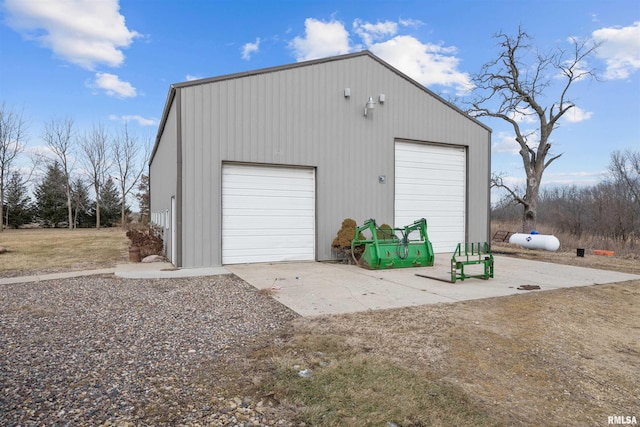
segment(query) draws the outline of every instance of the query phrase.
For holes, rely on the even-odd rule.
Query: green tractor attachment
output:
[[[494,277],[494,259],[489,244],[485,242],[480,243],[463,243],[458,244],[454,253],[451,259],[451,282],[455,283],[458,278],[463,281],[468,278],[478,278],[486,280]],[[469,274],[465,273],[465,267],[471,265],[483,265],[483,272],[479,274]]]
[[[369,219],[360,227],[356,228],[355,238],[351,242],[351,250],[355,260],[355,253],[364,245],[364,250],[360,259],[355,261],[361,266],[370,269],[380,269],[434,266],[434,254],[432,245],[427,236],[427,221],[423,218],[407,226],[400,228],[378,228],[374,219]],[[371,237],[367,239],[360,233],[368,231]],[[417,236],[411,238],[412,233]]]

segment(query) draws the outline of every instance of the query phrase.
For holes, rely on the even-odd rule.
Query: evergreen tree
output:
[[[4,220],[7,228],[11,227],[16,228],[33,220],[33,213],[31,203],[31,199],[28,194],[26,183],[17,171],[13,171],[7,183],[5,191]]]
[[[144,174],[143,174],[138,185],[138,193],[136,193],[136,197],[139,203],[140,213],[141,217],[140,219],[142,223],[147,224],[150,219],[150,203],[149,180],[149,176]]]
[[[36,214],[39,220],[43,222],[45,226],[54,227],[67,220],[67,210],[66,181],[64,173],[58,161],[48,165],[45,177],[35,190],[36,206]]]
[[[100,220],[102,226],[110,227],[118,224],[120,220],[121,201],[118,190],[110,177],[102,187],[100,192],[101,208],[101,215]]]
[[[75,227],[85,228],[93,225],[94,217],[93,212],[95,204],[94,202],[93,207],[88,194],[88,186],[79,178],[73,181],[71,186],[72,202],[73,214]]]

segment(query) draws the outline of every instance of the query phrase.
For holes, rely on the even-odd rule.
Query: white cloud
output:
[[[595,41],[602,44],[597,50],[596,55],[605,61],[607,65],[604,76],[605,79],[613,80],[616,79],[626,79],[632,73],[640,68],[640,21],[639,21],[630,26],[624,27],[606,27],[595,31],[591,34]]]
[[[252,54],[258,52],[259,50],[260,42],[260,38],[256,38],[256,39],[255,43],[247,43],[243,46],[242,51],[242,58],[246,60],[250,59]]]
[[[581,171],[577,172],[546,172],[544,178],[544,185],[548,186],[555,185],[594,185],[602,181],[603,176],[606,174],[606,171],[597,171],[593,172],[589,171]]]
[[[492,153],[499,153],[518,154],[520,150],[520,146],[515,140],[515,138],[513,134],[506,132],[499,132],[496,136],[492,138]]]
[[[420,21],[405,19],[398,22],[388,21],[372,23],[356,19],[352,25],[352,31],[362,39],[362,44],[352,45],[350,42],[349,33],[341,22],[334,20],[327,22],[308,17],[305,21],[305,35],[294,38],[289,45],[298,61],[314,59],[347,53],[362,49],[362,45],[390,64],[425,86],[438,85],[455,88],[458,95],[463,95],[473,88],[470,75],[459,70],[460,59],[456,57],[457,49],[452,46],[447,47],[442,44],[425,43],[412,36],[398,34],[399,27],[416,26],[423,25]]]
[[[374,44],[369,48],[372,52],[420,83],[426,86],[437,85],[455,87],[458,94],[463,95],[473,88],[470,75],[458,70],[460,59],[453,55],[457,50],[453,47],[449,47],[428,43],[424,43],[412,36],[400,35],[384,42]]]
[[[528,108],[522,111],[510,111],[508,115],[512,119],[519,123],[528,123],[528,124],[537,122],[538,118],[534,110],[530,108]]]
[[[521,147],[515,139],[515,133],[502,131],[497,133],[492,139],[492,152],[495,153],[519,154]],[[537,150],[540,136],[538,129],[523,129],[521,133],[528,147],[533,150]],[[551,144],[554,142],[550,140],[549,143]]]
[[[137,122],[141,126],[155,126],[160,122],[154,118],[145,118],[139,115],[126,115],[118,116],[113,114],[109,116],[109,120],[120,121],[127,123],[133,121]]]
[[[593,116],[593,112],[588,112],[576,106],[568,110],[563,116],[564,120],[570,123],[577,123],[588,120]]]
[[[115,67],[120,66],[124,60],[122,49],[128,47],[139,34],[126,28],[125,17],[119,13],[118,0],[69,0],[45,1],[6,0],[4,6],[7,13],[7,24],[27,38],[36,40],[63,59],[87,69],[93,70],[99,64]]]
[[[47,145],[37,145],[33,146],[25,146],[25,153],[30,156],[33,156],[43,158],[50,158],[55,155],[52,149]]]
[[[400,19],[399,22],[400,25],[406,27],[410,27],[417,28],[425,24],[421,21],[420,20],[408,19]]]
[[[302,61],[349,53],[351,49],[349,43],[349,34],[341,22],[334,20],[327,22],[322,21],[312,18],[305,19],[305,37],[298,36],[291,41],[289,46],[292,50],[297,61]]]
[[[202,77],[201,76],[197,76],[188,74],[185,77],[186,81],[192,81],[202,79]]]
[[[353,28],[356,34],[358,34],[362,39],[366,47],[370,47],[373,42],[396,34],[398,26],[397,23],[390,21],[380,22],[373,24],[356,19],[353,24]]]
[[[137,96],[136,90],[130,83],[120,80],[118,76],[110,73],[96,73],[95,81],[88,86],[103,90],[107,95],[119,98],[128,98]]]

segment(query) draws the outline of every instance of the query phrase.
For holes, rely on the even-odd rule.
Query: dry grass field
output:
[[[44,273],[113,267],[117,264],[127,260],[127,250],[128,240],[123,229],[115,228],[91,229],[46,229],[4,230],[0,235],[0,246],[7,248],[7,253],[0,255],[0,277],[8,277],[36,273]]]
[[[274,374],[268,388],[285,402],[298,407],[300,417],[313,425],[385,425],[388,421],[398,425],[461,426],[605,426],[610,415],[640,416],[640,280],[616,284],[542,292],[530,292],[520,295],[467,302],[295,320],[292,334],[284,346],[273,350],[266,361]],[[308,380],[297,378],[294,365],[313,369],[316,376]]]
[[[539,224],[538,231],[542,234],[550,234],[556,236],[560,242],[560,250],[555,254],[575,258],[577,248],[584,248],[586,254],[592,254],[594,250],[610,250],[615,252],[617,259],[628,260],[636,260],[637,264],[640,265],[640,241],[637,237],[634,239],[632,234],[627,241],[623,241],[585,233],[579,236],[556,227],[543,224]],[[495,236],[498,231],[505,232],[522,233],[522,222],[514,220],[510,221],[504,220],[491,222],[491,236]],[[538,256],[545,253],[538,251],[528,251]],[[615,261],[613,259],[601,264],[605,266],[611,261]],[[503,246],[510,247],[507,242]],[[492,245],[500,244],[494,241]]]
[[[286,334],[274,340],[256,339],[250,358],[240,365],[215,366],[211,374],[226,376],[226,396],[246,396],[273,404],[279,419],[290,419],[291,425],[366,426],[608,426],[608,416],[634,416],[640,421],[640,279],[621,283],[548,291],[528,291],[508,297],[334,316],[296,319]],[[125,260],[127,240],[122,229],[99,230],[10,230],[0,234],[0,245],[10,250],[0,256],[0,276],[110,266]],[[637,257],[575,257],[575,250],[561,253],[521,250],[506,244],[494,247],[504,255],[640,274]],[[313,370],[310,379],[298,375],[304,368]]]

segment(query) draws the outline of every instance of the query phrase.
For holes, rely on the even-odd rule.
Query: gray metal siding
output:
[[[221,265],[221,166],[223,161],[316,167],[317,173],[317,259],[332,259],[330,245],[343,219],[349,217],[360,223],[373,216],[380,223],[394,223],[394,147],[396,139],[468,146],[468,193],[467,236],[469,240],[487,240],[488,233],[489,130],[449,106],[367,55],[350,58],[195,85],[179,87],[182,112],[183,194],[183,265],[188,267]],[[363,117],[364,107],[369,95],[377,102],[379,94],[386,94],[386,103],[378,104],[370,117]],[[387,184],[378,184],[378,175],[386,175]],[[351,88],[351,98],[344,98],[344,88]]]
[[[177,129],[177,118],[175,104],[169,110],[163,133],[160,138],[161,139],[149,168],[151,186],[150,187],[150,211],[153,212],[167,211],[171,212],[171,197],[176,195],[177,173],[176,159]],[[170,229],[165,229],[163,233],[167,257],[171,256],[172,239]]]

